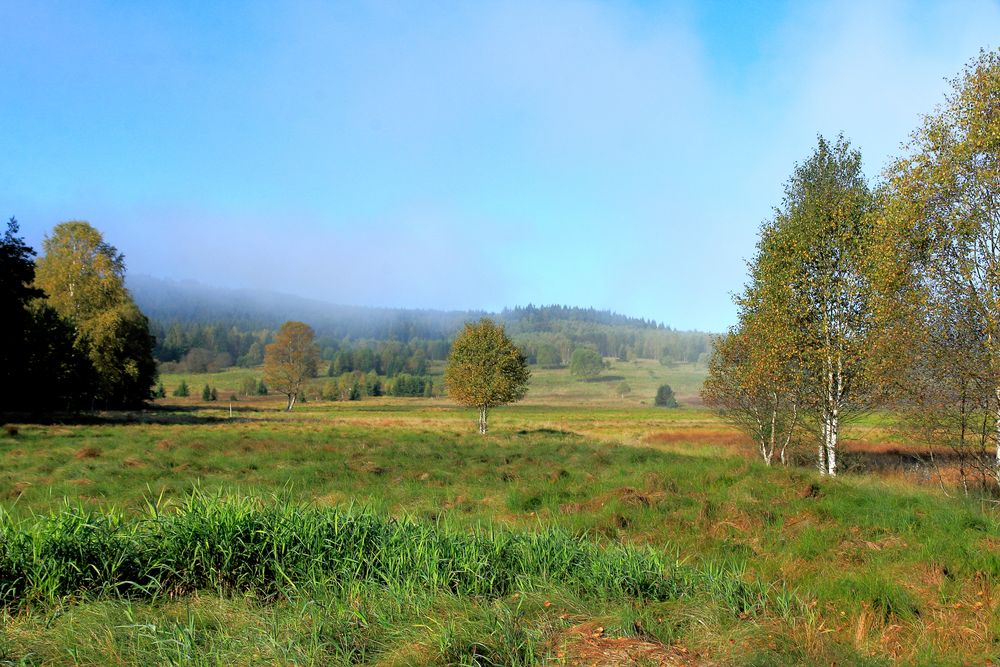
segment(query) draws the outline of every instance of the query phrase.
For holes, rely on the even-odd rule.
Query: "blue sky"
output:
[[[1000,1],[990,0],[939,3],[865,2],[408,2],[59,2],[0,0],[0,215],[17,215],[27,240],[37,247],[52,225],[67,219],[87,219],[126,255],[129,272],[229,286],[273,289],[342,303],[432,308],[497,308],[530,302],[592,306],[657,319],[676,327],[721,331],[735,320],[731,294],[741,288],[760,222],[769,217],[796,162],[810,154],[817,134],[843,133],[862,151],[868,176],[876,176],[925,114],[942,101],[950,79],[982,48],[1000,47]]]

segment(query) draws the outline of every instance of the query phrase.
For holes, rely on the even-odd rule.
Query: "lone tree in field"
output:
[[[316,376],[319,359],[319,347],[314,341],[314,332],[307,324],[295,321],[285,322],[276,334],[274,342],[266,346],[264,360],[264,382],[271,388],[287,396],[286,411],[291,411],[297,399],[301,394],[306,380]]]
[[[597,351],[589,348],[578,348],[572,353],[570,364],[570,374],[585,380],[598,377],[604,369],[604,364],[603,359]]]
[[[675,408],[679,407],[679,405],[672,389],[668,384],[661,384],[658,388],[654,401],[654,405],[658,407]]]
[[[524,355],[507,336],[502,325],[498,325],[488,318],[483,318],[477,323],[467,323],[452,345],[445,371],[445,381],[448,393],[461,404],[479,408],[479,434],[486,434],[488,412],[490,408],[515,402],[523,398],[527,391],[530,375]]]

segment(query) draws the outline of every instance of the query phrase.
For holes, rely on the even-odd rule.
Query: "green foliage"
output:
[[[180,383],[173,393],[174,397],[189,397],[190,391],[186,381],[182,379]]]
[[[166,390],[162,382],[158,384],[157,388],[154,393],[154,398],[165,398],[167,394],[166,395]]]
[[[390,396],[401,396],[416,397],[428,395],[432,389],[433,383],[430,378],[414,376],[407,374],[399,374],[391,384]]]
[[[540,366],[544,368],[559,368],[562,364],[562,359],[559,351],[556,346],[550,343],[543,343],[538,348],[535,354],[535,362]]]
[[[124,258],[114,247],[104,241],[100,232],[85,222],[74,221],[58,224],[43,242],[44,256],[39,259],[35,281],[46,293],[47,302],[59,315],[72,321],[77,330],[75,344],[88,358],[96,374],[95,398],[107,407],[138,407],[151,397],[157,371],[153,353],[154,342],[149,330],[149,322],[134,303],[124,284]]]
[[[246,376],[240,382],[239,389],[239,393],[243,396],[249,397],[257,394],[258,379],[251,376]]]
[[[445,382],[449,396],[462,404],[479,408],[480,412],[479,430],[482,435],[487,432],[487,412],[489,408],[518,401],[527,393],[530,376],[524,355],[507,336],[503,327],[486,318],[482,318],[478,323],[467,323],[453,344],[445,371]]]
[[[45,294],[32,285],[35,275],[34,252],[17,234],[20,227],[12,217],[0,242],[0,334],[0,409],[33,411],[59,409],[64,410],[88,406],[94,383],[93,371],[86,358],[74,345],[76,334],[73,325],[40,299]]]
[[[879,285],[879,341],[871,356],[876,360],[879,385],[894,403],[911,407],[907,419],[935,441],[949,444],[978,471],[1000,482],[1000,422],[970,436],[969,422],[994,421],[1000,409],[1000,248],[998,244],[1000,149],[1000,51],[982,52],[967,65],[945,101],[914,133],[905,155],[887,169],[882,211],[876,223],[878,241],[870,260]]]
[[[713,594],[726,589],[725,600],[735,614],[757,613],[766,605],[767,586],[741,580],[739,573],[701,571],[654,550],[620,546],[596,547],[585,538],[554,530],[532,533],[498,529],[470,534],[369,513],[306,508],[285,502],[262,504],[252,499],[222,498],[195,493],[173,514],[152,511],[141,520],[129,520],[117,513],[99,514],[72,506],[31,523],[14,523],[0,514],[0,570],[7,585],[0,592],[0,605],[36,601],[53,602],[67,595],[151,596],[169,592],[174,595],[206,590],[275,594],[285,585],[321,580],[337,586],[376,583],[403,591],[426,588],[494,600],[516,591],[543,589],[555,583],[590,597],[638,598],[657,601],[676,600],[704,591]],[[356,566],[360,555],[366,567]]]
[[[679,407],[679,405],[672,389],[669,384],[663,384],[658,387],[653,404],[658,407],[675,408]]]
[[[836,453],[839,429],[873,404],[865,382],[874,320],[874,294],[869,267],[874,201],[861,168],[861,155],[841,136],[833,144],[820,137],[810,158],[797,166],[785,188],[785,199],[772,220],[764,225],[750,269],[750,281],[737,300],[740,322],[717,344],[702,398],[756,440],[767,463],[777,448],[781,453],[800,424],[808,427],[823,453],[817,463],[824,473],[837,474]]]
[[[583,379],[590,379],[598,377],[604,368],[604,361],[600,354],[595,350],[588,348],[577,348],[572,355],[569,368],[571,375]]]

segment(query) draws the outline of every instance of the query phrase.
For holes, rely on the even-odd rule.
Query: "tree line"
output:
[[[137,307],[125,285],[125,257],[88,223],[79,221],[62,222],[43,240],[43,255],[35,261],[36,252],[20,238],[18,222],[12,217],[0,242],[0,315],[4,323],[0,331],[0,410],[38,411],[141,407],[151,396],[157,373],[153,352],[154,343],[146,316]]]
[[[575,351],[582,348],[593,349],[603,357],[615,357],[622,361],[653,358],[666,364],[678,362],[707,362],[712,342],[710,333],[678,331],[660,325],[651,325],[644,320],[619,316],[597,317],[604,312],[558,307],[530,308],[503,312],[518,314],[514,324],[504,324],[513,340],[522,348],[528,362],[545,367],[561,367],[569,365]],[[177,373],[211,372],[235,365],[250,368],[263,364],[265,346],[273,341],[277,328],[244,329],[240,323],[227,320],[182,322],[153,320],[151,329],[156,341],[154,353],[164,372]],[[357,371],[392,377],[399,373],[423,375],[428,361],[445,361],[454,336],[454,331],[435,339],[335,339],[315,328],[321,359],[329,362],[334,375]],[[544,319],[530,313],[546,312],[551,308],[559,317]],[[576,316],[593,317],[596,321],[561,319]]]
[[[982,51],[953,82],[945,103],[915,130],[902,155],[885,168],[881,181],[871,186],[862,174],[860,153],[841,136],[832,142],[820,137],[812,154],[794,169],[780,206],[762,228],[746,286],[736,300],[739,322],[716,343],[702,397],[753,437],[765,462],[787,461],[790,446],[812,442],[817,467],[823,474],[836,475],[839,437],[843,425],[872,409],[899,411],[906,427],[929,443],[950,445],[960,457],[962,481],[1000,482],[1000,53]]]

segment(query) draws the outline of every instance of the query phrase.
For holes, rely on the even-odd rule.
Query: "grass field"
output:
[[[575,380],[566,368],[555,369],[532,367],[531,390],[523,403],[530,405],[571,405],[577,408],[588,406],[637,407],[652,404],[658,386],[665,383],[671,386],[682,405],[697,406],[701,404],[698,394],[707,369],[696,364],[680,363],[667,367],[653,360],[637,360],[626,362],[609,359],[610,367],[594,380]],[[232,394],[238,393],[241,382],[248,377],[256,379],[261,376],[261,370],[234,368],[219,373],[201,374],[164,374],[161,379],[172,403],[199,403],[202,387],[206,384],[217,388],[220,400],[224,401]],[[429,366],[428,372],[439,388],[443,383],[443,363],[433,361]],[[319,377],[310,382],[307,393],[310,398],[318,397],[327,378]],[[191,395],[186,399],[176,399],[171,395],[183,378],[188,383]],[[623,380],[629,385],[632,391],[623,397],[616,393],[616,388]]]
[[[143,415],[96,415],[87,423],[14,425],[17,433],[0,435],[0,664],[372,664],[383,665],[672,664],[984,664],[997,658],[1000,524],[991,505],[948,496],[940,489],[899,478],[852,475],[822,480],[808,469],[769,469],[756,462],[743,438],[700,408],[665,410],[599,393],[605,383],[574,382],[546,370],[535,374],[534,399],[493,413],[489,437],[475,435],[476,415],[440,399],[384,399],[347,403],[309,402],[287,415],[273,395],[233,404],[170,399]],[[671,376],[681,397],[687,389],[677,370],[644,364],[624,364],[636,395]],[[208,382],[222,390],[247,370],[186,378],[193,390]],[[884,424],[875,417],[860,428],[863,435]]]

